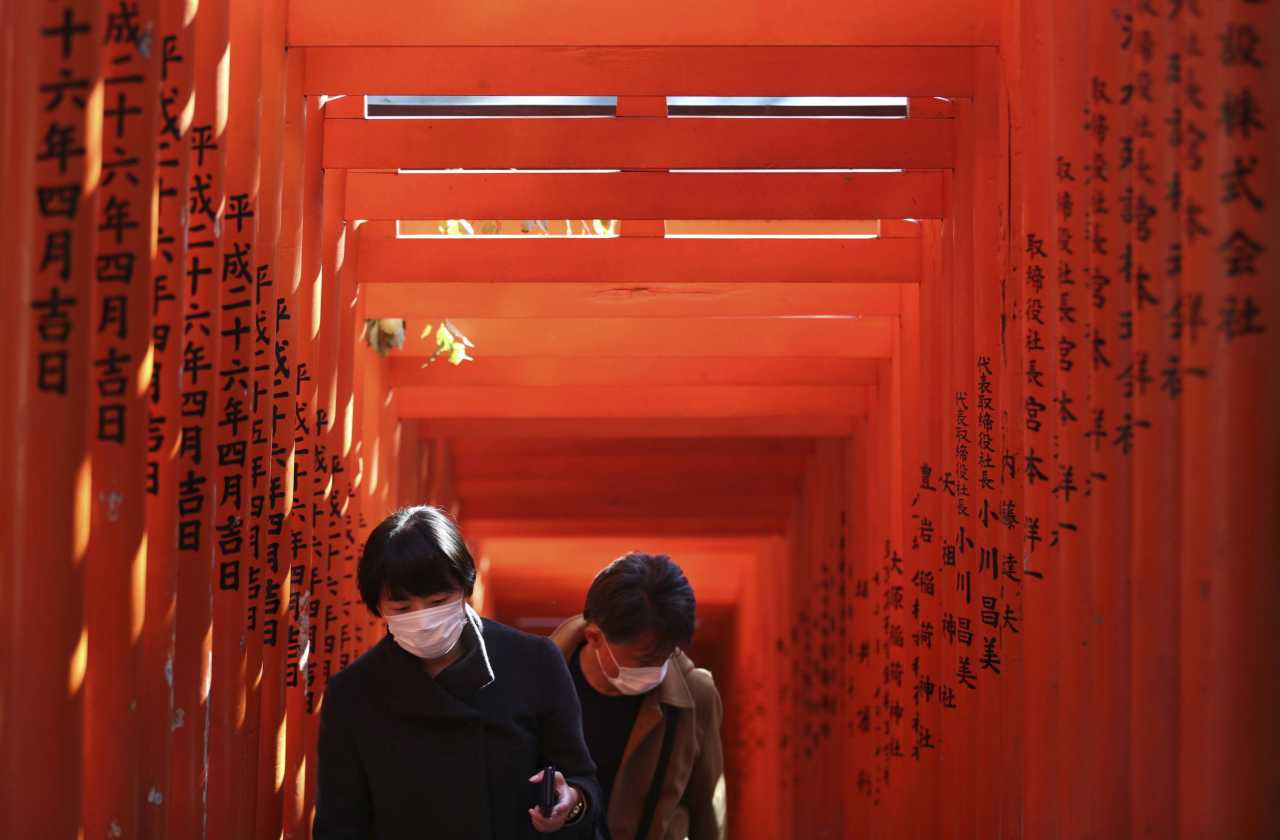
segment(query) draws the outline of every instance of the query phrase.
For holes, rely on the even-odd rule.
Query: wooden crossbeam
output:
[[[659,516],[606,516],[588,517],[568,511],[560,517],[484,518],[469,516],[465,505],[461,514],[461,529],[471,538],[514,536],[543,537],[598,536],[623,536],[639,538],[727,536],[767,536],[780,534],[786,529],[789,510],[776,511],[769,515],[710,516],[687,512],[674,512]]]
[[[733,319],[725,318],[687,322],[677,319],[456,319],[451,322],[476,344],[475,354],[488,357],[519,356],[597,357],[604,356],[640,358],[697,356],[889,358],[891,354],[891,322],[888,318],[834,319]],[[427,356],[435,351],[435,337],[410,330],[402,349],[393,351],[393,355]]]
[[[877,361],[869,359],[831,358],[808,358],[801,363],[785,357],[677,357],[640,359],[621,357],[481,357],[459,369],[439,362],[423,367],[424,359],[408,357],[388,359],[388,387],[425,386],[603,385],[622,384],[641,386],[685,386],[728,385],[732,386],[797,385],[828,386],[877,384]]]
[[[445,316],[463,318],[620,318],[651,317],[664,318],[749,317],[837,315],[890,316],[900,313],[898,284],[843,284],[819,283],[759,284],[657,284],[641,286],[610,284],[536,283],[363,283],[360,293],[367,318],[400,317],[420,322]]]
[[[561,518],[521,519],[484,519],[462,515],[462,528],[467,534],[482,537],[518,536],[537,537],[616,536],[643,538],[718,536],[722,537],[765,536],[780,536],[786,529],[789,511],[782,511],[766,517],[744,516],[715,517],[692,515],[671,515],[656,517],[586,517],[567,515]]]
[[[801,9],[786,3],[745,3],[734,0],[653,0],[643,3],[601,3],[590,0],[560,0],[556,4],[514,3],[509,0],[472,0],[466,4],[412,0],[388,0],[373,7],[344,0],[311,0],[289,3],[288,46],[547,45],[589,46],[615,45],[991,45],[998,42],[1001,4],[992,0],[894,0],[851,0],[807,4]],[[520,65],[511,65],[507,72],[520,72]]]
[[[754,218],[823,219],[844,218],[900,218],[941,219],[945,178],[943,172],[769,173],[501,173],[400,174],[355,172],[347,179],[346,218],[351,219],[441,218],[501,219],[506,218],[709,219]]]
[[[681,169],[786,169],[869,168],[946,169],[955,165],[954,121],[933,119],[827,119],[645,118],[609,119],[494,118],[488,119],[325,120],[324,159],[325,168],[370,169],[619,169],[646,170]]]
[[[363,282],[393,283],[400,282],[589,282],[631,286],[665,283],[919,283],[922,275],[920,239],[744,239],[612,238],[511,238],[368,239],[360,237],[359,279]]]
[[[804,467],[804,459],[790,455],[754,455],[745,458],[739,455],[659,455],[633,454],[587,455],[570,454],[566,455],[501,455],[455,457],[453,464],[461,488],[464,482],[497,481],[539,481],[552,477],[583,482],[669,479],[699,475],[771,477],[784,481],[800,478]]]
[[[523,419],[491,418],[440,419],[424,418],[419,422],[423,436],[452,440],[463,439],[593,438],[597,439],[660,438],[688,439],[699,438],[837,438],[852,435],[855,427],[854,419],[846,416],[800,417],[636,418],[601,418],[585,423],[579,418],[545,418]]]
[[[647,46],[617,47],[505,46],[495,47],[437,46],[423,47],[305,47],[305,89],[308,94],[456,95],[663,96],[844,96],[972,97],[974,85],[972,50],[968,47],[820,46]]]
[[[661,458],[670,457],[732,457],[745,459],[787,456],[801,459],[814,454],[814,442],[789,438],[767,439],[730,435],[709,438],[693,435],[682,438],[663,435],[638,435],[622,438],[601,437],[584,428],[562,437],[533,436],[503,438],[490,436],[470,437],[452,442],[450,448],[455,458],[466,460],[499,457],[511,459],[526,457],[594,457],[637,456]],[[728,426],[738,421],[725,421]]]
[[[859,416],[865,414],[872,396],[865,386],[829,387],[801,386],[689,386],[645,387],[613,385],[607,386],[413,386],[396,388],[395,398],[400,417],[435,418],[683,418],[821,416]]]
[[[659,476],[616,475],[601,477],[582,477],[558,470],[529,479],[499,477],[481,479],[459,478],[454,488],[463,500],[482,499],[495,500],[540,497],[563,499],[590,499],[604,497],[639,499],[657,495],[677,495],[687,499],[697,499],[711,494],[735,496],[768,497],[783,505],[799,490],[800,475],[743,475],[731,473],[702,473]]]
[[[672,497],[593,496],[555,497],[538,496],[462,499],[464,514],[482,519],[520,519],[563,518],[568,512],[578,516],[596,516],[605,517],[628,516],[644,518],[677,514],[718,517],[737,517],[759,515],[772,518],[778,516],[779,500],[771,496],[713,495],[697,497],[682,496]]]

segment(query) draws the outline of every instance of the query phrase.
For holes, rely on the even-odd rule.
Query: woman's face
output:
[[[383,617],[414,612],[451,603],[457,603],[463,599],[462,591],[457,589],[424,596],[411,595],[403,599],[393,598],[385,590],[379,602],[379,612]]]

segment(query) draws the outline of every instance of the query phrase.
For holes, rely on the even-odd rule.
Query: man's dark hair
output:
[[[474,561],[457,527],[442,510],[428,506],[415,506],[400,509],[383,520],[370,534],[358,565],[357,580],[362,599],[373,615],[380,615],[378,604],[384,593],[395,600],[411,596],[423,597],[459,589],[467,596],[472,595],[476,574]]]
[[[653,652],[660,655],[678,647],[688,647],[694,634],[696,605],[693,589],[679,566],[666,555],[652,555],[633,552],[618,558],[598,574],[587,593],[584,617],[601,628],[608,640],[623,645],[650,637]]]

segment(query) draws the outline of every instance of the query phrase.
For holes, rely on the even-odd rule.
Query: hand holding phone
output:
[[[556,771],[553,765],[548,765],[543,772],[540,787],[539,807],[543,817],[550,817],[552,811],[557,803],[557,798],[555,786],[556,778]]]

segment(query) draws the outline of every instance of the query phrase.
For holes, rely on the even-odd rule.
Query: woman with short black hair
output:
[[[420,506],[398,510],[371,532],[358,566],[358,585],[366,606],[388,623],[388,636],[329,682],[321,713],[315,840],[362,839],[506,840],[556,832],[563,837],[593,838],[599,794],[593,765],[583,738],[579,702],[565,662],[552,642],[479,617],[467,602],[477,577],[473,559],[453,521],[434,507]],[[556,805],[548,817],[538,811],[534,785],[546,765],[556,766]]]

